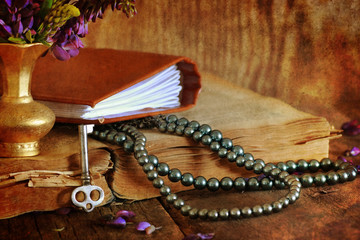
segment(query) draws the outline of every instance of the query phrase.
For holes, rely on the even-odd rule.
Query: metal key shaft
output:
[[[72,193],[71,198],[74,205],[83,208],[87,212],[91,212],[96,206],[100,205],[104,198],[104,191],[98,186],[91,185],[91,179],[89,169],[88,150],[87,129],[87,125],[79,125],[78,129],[79,133],[80,143],[80,153],[81,165],[82,175],[81,173],[82,186],[76,188]],[[91,192],[98,192],[99,198],[97,199],[92,199]],[[79,201],[76,196],[80,193],[83,193],[84,197],[84,201]]]

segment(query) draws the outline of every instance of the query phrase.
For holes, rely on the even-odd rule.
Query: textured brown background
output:
[[[358,108],[360,101],[360,1],[334,1],[326,0],[304,1],[267,1],[263,0],[253,1],[223,0],[210,1],[204,0],[155,0],[151,1],[137,0],[138,16],[128,20],[121,12],[106,12],[104,19],[90,25],[88,37],[84,39],[85,44],[90,47],[138,50],[188,56],[197,62],[201,71],[210,72],[230,81],[263,94],[280,98],[300,109],[308,110],[308,104],[317,105],[324,109],[340,111],[335,117],[329,112],[327,116],[332,122],[344,117],[353,118],[360,116]],[[316,113],[315,107],[309,110]]]

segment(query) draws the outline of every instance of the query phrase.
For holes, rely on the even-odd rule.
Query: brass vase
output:
[[[34,156],[39,154],[39,145],[38,141],[50,131],[54,124],[55,120],[55,115],[48,107],[33,100],[31,93],[31,78],[33,69],[37,58],[46,51],[47,47],[41,44],[0,44],[0,78],[2,82],[2,94],[0,102],[0,157],[15,157]]]

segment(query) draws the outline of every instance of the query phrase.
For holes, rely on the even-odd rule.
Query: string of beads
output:
[[[166,197],[166,201],[177,209],[181,211],[182,215],[196,218],[218,220],[236,219],[275,213],[292,204],[300,197],[301,187],[320,186],[327,184],[332,185],[354,180],[357,175],[357,169],[349,163],[342,160],[333,161],[327,157],[319,161],[314,159],[309,161],[301,160],[266,164],[262,159],[255,159],[251,153],[246,153],[240,145],[234,145],[232,140],[224,137],[219,130],[214,130],[207,124],[201,124],[196,121],[190,121],[185,118],[179,118],[175,115],[159,116],[116,123],[96,126],[92,135],[97,139],[122,146],[126,152],[133,152],[135,158],[154,187],[159,189],[161,195]],[[170,168],[167,163],[160,162],[156,156],[149,154],[146,148],[146,137],[137,128],[158,128],[159,132],[174,134],[191,138],[195,141],[209,147],[213,151],[217,153],[219,157],[234,163],[237,167],[241,167],[260,175],[256,177],[247,178],[239,177],[235,179],[226,176],[220,180],[214,177],[207,179],[202,176],[193,176],[190,172],[183,173],[177,168]],[[240,191],[257,190],[283,189],[288,188],[288,193],[283,197],[271,203],[249,207],[225,209],[214,209],[196,208],[189,205],[175,194],[171,192],[171,188],[164,183],[163,176],[167,176],[171,182],[179,182],[185,186],[192,186],[196,189],[207,189],[212,192],[221,189],[227,191],[233,189]],[[297,172],[306,173],[300,176],[291,174]],[[310,173],[316,173],[315,177]]]

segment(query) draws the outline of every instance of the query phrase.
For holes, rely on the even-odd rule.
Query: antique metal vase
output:
[[[50,131],[54,124],[55,120],[55,115],[48,107],[33,100],[31,93],[31,79],[33,68],[38,57],[44,53],[47,48],[41,44],[0,44],[0,78],[2,85],[2,94],[0,102],[0,157],[15,157],[34,156],[39,154],[39,145],[38,141]]]

